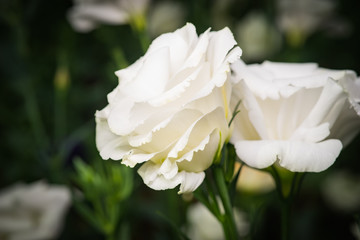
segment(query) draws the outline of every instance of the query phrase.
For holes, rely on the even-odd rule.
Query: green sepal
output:
[[[228,124],[229,128],[231,125],[231,124],[238,113],[240,113],[240,109],[239,111],[238,109],[241,103],[241,98],[237,103],[232,114],[232,118],[230,120]]]
[[[230,198],[232,202],[232,204],[234,203],[234,199],[236,194],[236,188],[237,184],[242,168],[244,165],[242,164],[237,171],[228,187],[229,191]]]

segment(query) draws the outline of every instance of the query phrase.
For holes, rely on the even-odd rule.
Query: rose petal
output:
[[[158,124],[154,126],[150,133],[129,137],[129,144],[135,147],[140,147],[145,150],[149,147],[153,151],[157,151],[158,149],[162,149],[170,143],[174,142],[176,140],[198,119],[202,117],[202,113],[199,110],[185,109],[178,112],[169,118],[164,120]]]
[[[341,86],[336,83],[332,80],[328,80],[323,88],[322,92],[318,100],[313,107],[311,111],[306,118],[300,127],[314,127],[322,122],[327,121],[332,123],[339,116],[334,114],[330,114],[334,106],[339,101],[343,103],[346,99],[346,95]]]
[[[236,152],[240,159],[250,166],[257,168],[265,168],[270,166],[278,159],[281,166],[295,172],[319,172],[324,170],[331,166],[339,154],[342,148],[342,144],[339,140],[332,139],[317,143],[312,143],[297,141],[273,141],[269,140],[249,141],[239,141],[235,143]]]
[[[180,170],[190,171],[197,172],[203,171],[210,167],[214,160],[215,155],[221,145],[222,145],[220,132],[217,128],[215,130],[201,142],[200,142],[198,146],[190,150],[186,153],[180,158],[176,160],[178,166]]]
[[[161,94],[165,90],[166,84],[169,78],[170,74],[170,54],[168,46],[160,49],[149,54],[146,59],[145,58],[141,68],[134,79],[126,84],[122,86],[121,90],[123,94],[127,96],[132,98],[136,102],[142,102],[148,100]]]
[[[229,28],[226,27],[221,30],[216,32],[211,32],[210,35],[210,40],[207,53],[207,58],[212,60],[211,64],[212,68],[213,69],[217,69],[223,62],[230,49],[231,49],[237,44],[232,33],[229,29]]]
[[[224,138],[223,139],[224,142],[227,137],[228,133],[227,122],[224,115],[225,115],[222,108],[216,108],[216,109],[200,118],[200,119],[194,122],[188,129],[179,139],[170,152],[168,156],[172,158],[177,158],[181,156],[186,153],[187,153],[187,149],[191,149],[199,145],[199,143],[215,129],[218,128]]]
[[[205,172],[200,172],[198,173],[182,171],[175,175],[174,178],[167,179],[159,173],[160,166],[152,163],[153,162],[146,162],[139,168],[138,172],[141,177],[146,185],[155,190],[162,190],[175,188],[176,186],[180,184],[180,189],[179,193],[193,192],[203,181],[205,176]]]
[[[301,77],[307,74],[307,73],[311,73],[315,71],[318,67],[319,66],[315,63],[281,63],[266,61],[264,61],[261,65],[267,70],[273,73],[275,78],[292,78]]]

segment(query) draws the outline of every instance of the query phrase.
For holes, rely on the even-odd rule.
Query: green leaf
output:
[[[175,222],[170,219],[165,215],[161,212],[157,211],[157,215],[163,219],[166,223],[168,223],[171,228],[177,233],[178,239],[183,240],[190,240],[190,238],[182,231],[181,230]]]
[[[241,170],[244,165],[242,164],[239,168],[232,180],[228,187],[229,189],[229,193],[232,204],[234,201],[234,200],[236,193],[236,187]]]
[[[90,208],[83,204],[78,201],[74,201],[74,205],[76,209],[91,225],[100,232],[104,234],[104,230],[102,228],[102,223],[98,221],[98,218]]]

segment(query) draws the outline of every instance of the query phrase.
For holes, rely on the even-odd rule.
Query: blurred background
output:
[[[63,227],[57,239],[106,239],[106,223],[91,222],[89,212],[96,211],[93,200],[86,195],[93,191],[104,196],[116,193],[113,203],[121,203],[122,207],[113,211],[120,212],[114,225],[122,239],[182,239],[178,229],[184,230],[189,221],[186,211],[194,202],[193,196],[178,196],[176,190],[156,192],[146,187],[134,170],[130,172],[114,163],[102,161],[95,147],[95,111],[103,108],[107,103],[106,95],[116,86],[118,80],[114,72],[131,64],[143,54],[151,40],[165,32],[173,31],[189,21],[195,25],[199,34],[210,27],[214,30],[219,30],[226,26],[230,28],[243,51],[243,60],[247,63],[259,63],[265,60],[288,62],[316,62],[322,67],[336,69],[351,69],[360,75],[360,31],[359,2],[354,0],[188,0],[181,1],[168,0],[102,0],[0,0],[0,143],[0,190],[18,182],[30,183],[42,179],[49,183],[68,186],[73,192],[73,203],[66,215]],[[326,171],[318,174],[307,174],[303,186],[294,206],[291,233],[292,239],[360,239],[359,225],[360,201],[360,136],[344,149],[335,164]],[[280,222],[279,208],[275,191],[269,185],[271,179],[259,187],[251,185],[239,186],[236,202],[249,224],[244,233],[245,239],[278,239]],[[106,170],[111,163],[118,167],[123,179],[117,179]],[[100,169],[105,169],[105,175],[96,172]],[[115,184],[107,188],[109,181]]]

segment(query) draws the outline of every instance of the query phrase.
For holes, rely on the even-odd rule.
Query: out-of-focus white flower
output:
[[[355,238],[356,240],[360,240],[360,231],[359,224],[357,223],[355,223],[351,225],[350,230]]]
[[[322,186],[322,191],[324,196],[324,200],[332,207],[338,210],[348,212],[355,211],[360,209],[360,175],[355,175],[349,172],[342,170],[328,174]]]
[[[228,122],[232,116],[228,108],[231,93],[230,74],[230,63],[238,59],[241,54],[240,47],[233,47],[237,43],[228,27],[216,32],[207,31],[198,37],[194,26],[189,23],[172,33],[163,34],[154,40],[145,55],[129,67],[115,72],[119,79],[119,84],[108,96],[108,105],[102,110],[96,112],[96,143],[102,159],[122,160],[122,163],[131,167],[143,163],[138,172],[143,179],[145,184],[156,190],[171,189],[180,184],[180,193],[194,191],[202,182],[205,175],[204,171],[212,165],[215,155],[229,137]]]
[[[234,0],[214,0],[216,1],[212,1],[212,5],[210,10],[211,12],[211,23],[215,30],[216,29],[220,29],[231,24],[233,20],[229,14],[229,11]]]
[[[75,5],[69,10],[68,17],[71,24],[76,31],[83,32],[88,32],[96,28],[98,24],[106,24],[119,25],[128,23],[131,21],[137,22],[137,18],[141,18],[143,22],[144,15],[148,6],[149,0],[75,0]]]
[[[360,119],[355,110],[359,106],[356,97],[360,91],[358,81],[354,72],[318,68],[317,64],[311,63],[298,64],[294,63],[283,63],[265,62],[261,64],[246,65],[241,61],[237,61],[232,68],[234,73],[233,84],[232,108],[241,100],[240,111],[234,121],[234,130],[231,141],[234,144],[238,157],[248,165],[257,168],[265,168],[277,162],[284,168],[296,172],[320,172],[331,166],[339,154],[343,146],[350,142],[360,130]]]
[[[303,44],[302,43],[306,37],[314,32],[329,16],[333,10],[335,6],[334,0],[277,0],[277,8],[278,12],[277,17],[277,21],[280,28],[286,34],[290,44],[295,45]]]
[[[182,26],[184,22],[186,11],[185,7],[179,2],[167,1],[162,1],[154,4],[151,8],[148,19],[148,30],[151,36],[157,36],[164,33],[173,31]]]
[[[0,238],[4,237],[8,240],[40,240],[55,239],[61,229],[63,219],[71,201],[71,195],[69,190],[65,186],[49,185],[43,182],[36,182],[28,185],[22,184],[17,184],[4,190],[0,194]]]
[[[222,227],[220,223],[216,218],[203,204],[199,203],[195,203],[188,208],[187,215],[188,223],[187,234],[190,239],[195,240],[221,240],[225,239],[224,233]],[[235,222],[239,236],[244,236],[248,234],[249,228],[249,224],[244,213],[235,208],[234,213]]]
[[[243,165],[241,170],[237,184],[237,189],[240,190],[248,192],[257,193],[265,193],[270,191],[274,189],[275,188],[275,184],[273,179],[271,175],[267,172],[266,172],[251,168],[245,165]],[[236,167],[236,168],[240,167],[240,163]]]
[[[242,56],[244,60],[255,61],[263,60],[280,49],[281,45],[281,35],[273,25],[266,18],[264,14],[259,12],[252,12],[246,16],[241,22],[236,25],[235,35],[239,44],[242,48],[243,52],[243,56]]]

